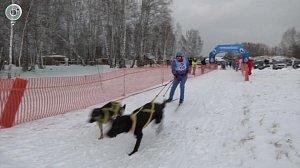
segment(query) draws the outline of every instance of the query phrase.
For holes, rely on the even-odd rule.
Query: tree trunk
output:
[[[122,68],[126,67],[125,62],[126,46],[126,0],[123,0],[123,5],[122,3],[123,7],[123,42],[122,51],[121,58],[119,62],[119,67]]]
[[[163,63],[166,64],[166,50],[167,46],[168,36],[169,33],[167,31],[167,27],[165,27],[164,38],[164,43],[163,48],[164,46],[163,51]]]
[[[139,56],[136,56],[133,60],[132,64],[131,64],[130,68],[133,68],[135,66],[135,62],[138,60]]]
[[[44,62],[42,56],[43,41],[41,41],[38,53],[39,57],[38,55],[39,59],[39,64],[38,65],[39,69],[44,69]]]
[[[30,4],[27,15],[26,17],[24,26],[22,34],[20,49],[18,61],[19,66],[21,66],[21,60],[23,47],[24,41],[25,30],[27,26],[28,20],[32,5],[33,5],[33,0],[31,0],[30,3]]]
[[[71,48],[73,52],[74,52],[78,59],[80,59],[83,66],[85,66],[86,65],[84,59],[82,59],[82,58],[76,51],[73,47],[68,40],[67,40],[62,36],[60,34],[56,33],[57,36],[67,44],[70,48],[70,50]]]

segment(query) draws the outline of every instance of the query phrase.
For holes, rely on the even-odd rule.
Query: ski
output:
[[[183,103],[179,103],[175,110],[175,113],[177,111],[182,104]]]
[[[180,98],[175,98],[177,99],[174,99],[166,103],[170,103],[179,99]]]
[[[180,99],[178,98],[176,98],[174,99],[169,102],[166,103],[169,103],[173,102]],[[182,103],[179,103],[177,107],[175,109],[175,113],[177,111],[179,107]]]

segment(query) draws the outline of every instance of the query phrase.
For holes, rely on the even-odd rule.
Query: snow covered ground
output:
[[[74,112],[19,125],[12,128],[0,130],[0,168],[7,168],[91,168],[233,168],[300,168],[300,70],[289,69],[275,70],[270,69],[254,70],[248,82],[244,81],[240,73],[230,69],[226,70],[217,70],[201,76],[188,79],[186,86],[186,98],[184,104],[175,112],[177,101],[167,104],[163,124],[163,130],[156,135],[156,125],[150,124],[144,131],[144,135],[138,152],[130,157],[126,154],[131,152],[135,143],[135,139],[131,133],[120,135],[112,139],[106,137],[102,140],[98,140],[99,132],[97,125],[87,123],[92,107]],[[129,113],[154,98],[161,88],[126,98],[122,103],[128,104],[125,113]],[[161,94],[157,99],[160,103],[165,97]],[[178,97],[179,88],[177,88],[175,97]],[[110,125],[106,125],[103,130],[108,130]]]
[[[12,78],[17,77],[26,78],[45,77],[49,77],[70,76],[78,76],[95,74],[113,71],[119,69],[117,68],[109,68],[109,65],[98,65],[92,66],[86,65],[88,66],[74,65],[65,66],[63,65],[57,66],[53,65],[49,66],[47,64],[44,69],[40,69],[36,66],[35,70],[23,72],[21,67],[18,67],[12,66],[11,74]],[[8,76],[8,65],[6,65],[4,70],[0,71],[0,78],[7,78]]]

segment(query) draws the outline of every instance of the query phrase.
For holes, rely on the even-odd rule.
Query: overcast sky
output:
[[[300,0],[173,0],[172,11],[173,9],[173,15],[175,22],[180,24],[183,30],[191,29],[195,29],[199,30],[204,43],[203,49],[201,54],[207,56],[217,44],[228,44],[246,42],[263,43],[271,47],[276,46],[280,43],[283,33],[294,26],[299,33],[300,29]]]

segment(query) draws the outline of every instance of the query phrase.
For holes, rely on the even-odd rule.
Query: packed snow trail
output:
[[[176,112],[174,111],[178,105],[178,100],[167,104],[165,110],[165,117],[163,121],[163,129],[158,135],[156,131],[157,125],[152,123],[143,130],[144,135],[138,152],[130,157],[126,154],[132,152],[136,139],[131,133],[118,135],[116,138],[110,139],[106,137],[102,140],[98,140],[99,132],[97,125],[88,123],[87,122],[92,107],[84,110],[53,117],[15,126],[14,128],[0,130],[0,158],[1,168],[26,167],[32,168],[51,167],[59,167],[120,168],[171,168],[175,167],[202,168],[263,168],[267,167],[278,168],[286,167],[291,168],[300,168],[300,70],[286,69],[276,71],[269,69],[253,71],[248,82],[244,81],[240,73],[229,69],[227,70],[219,70],[194,78],[189,78],[186,84],[186,90],[185,101]],[[135,109],[152,100],[161,88],[146,92],[124,99],[122,103],[127,105],[125,113],[130,113]],[[179,97],[179,86],[175,93],[174,98]],[[159,96],[156,101],[162,102],[165,97]],[[105,125],[103,129],[108,131],[109,125]]]

